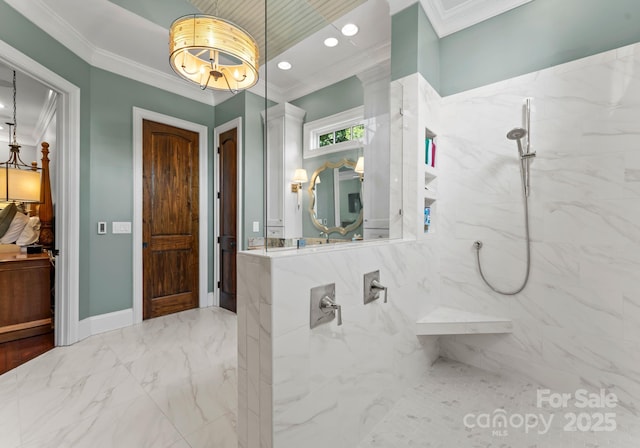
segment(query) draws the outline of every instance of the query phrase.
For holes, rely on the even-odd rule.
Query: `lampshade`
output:
[[[308,182],[308,177],[306,169],[296,169],[295,172],[293,179],[293,182],[301,183],[305,183]]]
[[[259,51],[255,40],[243,29],[228,21],[210,15],[197,14],[181,17],[174,21],[170,28],[169,48],[170,52],[170,64],[176,73],[186,79],[200,85],[201,89],[228,90],[235,92],[252,87],[258,80],[258,69]]]
[[[0,200],[5,201],[10,201],[36,203],[40,202],[40,194],[41,176],[40,172],[29,169],[14,168],[7,164],[3,164],[0,168]]]
[[[360,156],[357,161],[354,171],[359,174],[363,174],[364,172],[364,157],[362,156]]]

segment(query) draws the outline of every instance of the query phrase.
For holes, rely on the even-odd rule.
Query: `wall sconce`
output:
[[[363,179],[364,171],[364,156],[359,156],[355,167],[354,170],[357,174],[359,174],[361,180]]]
[[[308,177],[306,169],[296,169],[293,179],[293,183],[291,185],[291,191],[298,194],[298,200],[297,204],[299,210],[301,205],[301,198],[302,184],[308,182]]]

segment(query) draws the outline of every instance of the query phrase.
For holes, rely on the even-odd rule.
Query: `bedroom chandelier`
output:
[[[201,89],[226,90],[234,93],[254,86],[258,80],[258,67],[259,53],[256,41],[244,30],[231,22],[210,15],[194,14],[177,18],[170,27],[169,46],[171,66],[176,73],[187,80],[199,84]]]
[[[8,160],[0,165],[0,201],[28,203],[38,203],[40,200],[40,172],[35,161],[32,165],[25,164],[21,159],[19,154],[21,146],[17,143],[16,134],[17,125],[16,112],[16,72],[14,69],[13,74],[13,123],[6,123],[9,127],[9,138],[10,156]]]

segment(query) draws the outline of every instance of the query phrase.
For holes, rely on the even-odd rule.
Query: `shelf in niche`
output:
[[[424,196],[425,202],[428,201],[433,202],[438,199],[437,198],[437,193],[435,189],[425,187]]]
[[[437,143],[436,141],[437,135],[432,131],[429,128],[425,127],[425,132],[424,159],[424,163],[425,167],[434,169],[436,165],[436,161]]]
[[[511,319],[470,312],[447,307],[438,307],[416,322],[415,330],[417,335],[451,335],[474,334],[489,334],[512,333],[513,329],[513,324]]]

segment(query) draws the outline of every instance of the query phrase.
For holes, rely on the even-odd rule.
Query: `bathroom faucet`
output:
[[[325,232],[320,232],[320,237],[322,237],[326,235],[326,242],[328,245],[329,241],[329,234]]]

